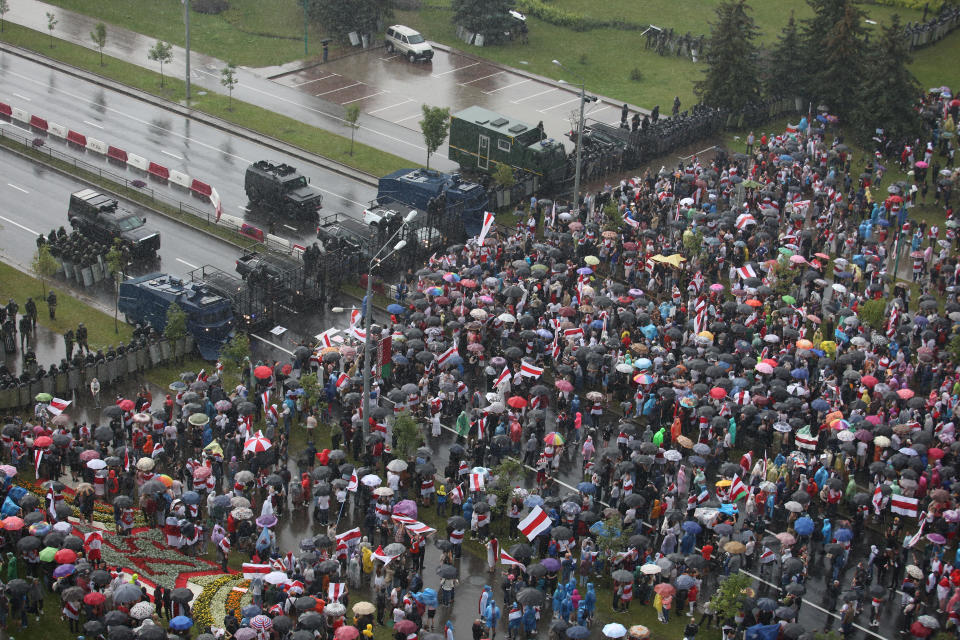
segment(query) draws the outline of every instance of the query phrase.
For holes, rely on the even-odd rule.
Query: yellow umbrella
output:
[[[680,254],[674,254],[667,257],[664,261],[675,267],[680,267],[682,263],[686,262],[686,258],[685,258]]]
[[[584,258],[584,262],[589,265],[592,266],[598,265],[600,261],[598,257],[590,255]]]
[[[711,341],[714,340],[714,334],[706,330],[699,333],[698,337],[704,338]]]
[[[716,487],[727,487],[731,485],[732,481],[728,479],[723,479],[721,480],[716,482]]]
[[[204,450],[216,455],[223,455],[223,450],[221,446],[216,439],[214,440],[205,447],[204,446]]]

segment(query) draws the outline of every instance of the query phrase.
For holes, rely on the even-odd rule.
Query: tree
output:
[[[420,124],[427,150],[427,160],[426,165],[429,169],[429,160],[431,155],[443,144],[447,137],[450,125],[450,108],[432,107],[425,104],[422,105],[423,117]]]
[[[115,286],[115,332],[119,334],[118,313],[119,291],[119,284],[124,279],[125,261],[122,249],[122,241],[116,238],[113,244],[105,256],[106,262]]]
[[[858,90],[861,85],[865,45],[864,14],[852,0],[807,0],[816,15],[803,23],[803,45],[800,52],[806,68],[813,70],[807,77],[806,92],[809,98],[827,107],[831,113],[847,118],[851,115],[858,101]]]
[[[766,94],[770,96],[782,96],[788,91],[795,91],[795,85],[805,86],[805,78],[808,72],[804,60],[799,54],[802,49],[802,39],[792,11],[788,22],[781,33],[777,43],[766,58],[767,64],[764,74]]]
[[[164,334],[169,342],[174,343],[187,335],[187,318],[186,314],[178,304],[174,303],[168,307],[166,315],[166,324],[164,330]]]
[[[484,39],[488,41],[495,40],[502,38],[502,34],[508,31],[516,24],[516,20],[510,15],[509,11],[515,8],[515,2],[511,0],[453,0],[452,5],[453,12],[452,23],[456,26],[461,26],[472,32],[483,35]]]
[[[43,299],[46,299],[46,292],[45,288],[46,280],[54,275],[59,268],[59,264],[51,253],[48,245],[45,243],[40,245],[33,258],[32,265],[33,271],[40,276],[42,284]]]
[[[499,517],[507,512],[512,493],[517,484],[517,480],[523,477],[524,471],[523,465],[514,458],[507,458],[491,470],[491,474],[495,479],[493,485],[487,489],[497,496],[496,505],[493,510],[495,516]]]
[[[164,84],[163,65],[172,61],[172,45],[162,41],[158,41],[149,51],[148,56],[149,60],[158,62],[160,66],[161,80],[161,88]]]
[[[859,307],[857,315],[863,323],[878,331],[883,331],[886,323],[885,311],[887,303],[885,299],[868,300]]]
[[[902,34],[903,28],[896,13],[888,25],[884,27],[879,39],[868,50],[863,71],[860,95],[853,118],[860,139],[868,142],[877,126],[882,126],[891,139],[911,139],[919,133],[921,126],[921,118],[915,108],[918,96],[922,95],[922,89],[909,67],[913,60]]]
[[[355,131],[359,128],[358,121],[360,114],[360,109],[358,105],[354,103],[346,106],[345,109],[344,121],[351,131],[351,140],[350,155],[353,155]]]
[[[304,393],[303,398],[304,406],[309,410],[316,408],[318,400],[325,397],[323,387],[316,373],[311,372],[306,374],[301,374],[299,380]]]
[[[234,63],[228,63],[228,65],[221,70],[221,85],[228,89],[229,103],[228,108],[232,108],[232,92],[239,82],[236,72],[236,67]]]
[[[50,12],[46,12],[47,22],[47,27],[49,32],[50,40],[50,48],[54,47],[53,33],[56,25],[59,22],[56,18],[54,13]]]
[[[353,0],[346,2],[339,0],[304,0],[307,4],[308,15],[312,22],[322,27],[325,32],[342,41],[346,39],[349,33],[372,34],[382,30],[381,24],[389,24],[388,20],[392,19],[393,15],[389,0]]]
[[[0,32],[4,31],[3,30],[5,13],[9,12],[9,5],[7,0],[0,0]]]
[[[613,515],[603,521],[603,526],[601,534],[596,537],[597,545],[599,549],[609,554],[621,551],[628,548],[628,541],[629,537],[623,529],[619,515]]]
[[[711,603],[716,614],[718,620],[733,619],[741,608],[744,596],[744,590],[750,586],[752,579],[744,573],[732,573],[722,579],[711,599]]]
[[[516,183],[516,181],[513,168],[507,163],[498,163],[496,168],[493,173],[492,177],[494,182],[501,187],[505,189],[511,189]]]
[[[404,460],[413,456],[417,448],[423,444],[424,440],[419,426],[416,420],[408,413],[404,412],[395,419],[392,430],[393,436],[393,452],[396,457]]]
[[[742,0],[725,0],[719,4],[716,10],[717,18],[711,29],[711,33],[706,45],[704,59],[706,66],[703,79],[695,84],[695,91],[704,103],[712,106],[738,110],[759,98],[758,49],[756,42],[759,31],[753,19],[747,11],[751,8]]]
[[[220,352],[220,357],[238,371],[241,369],[245,361],[250,355],[250,341],[248,335],[244,332],[238,331],[228,342],[221,347]]]
[[[99,51],[100,57],[100,66],[103,66],[103,50],[105,46],[107,38],[107,33],[105,24],[103,22],[99,22],[90,34],[92,40]]]

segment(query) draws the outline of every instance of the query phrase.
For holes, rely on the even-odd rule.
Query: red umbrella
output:
[[[560,391],[565,392],[569,392],[573,390],[573,384],[566,380],[561,379],[555,382],[555,387]]]
[[[878,379],[871,375],[867,375],[860,378],[863,385],[871,389],[878,383]]]
[[[897,390],[897,394],[901,399],[906,400],[911,399],[915,395],[914,391],[908,388],[904,388]]]
[[[577,313],[570,307],[561,307],[558,312],[558,315],[565,317],[574,317]]]
[[[448,305],[450,303],[450,299],[446,296],[441,295],[436,297],[434,301],[437,305],[444,306]]]
[[[59,549],[55,554],[54,559],[57,563],[62,564],[68,564],[73,563],[77,560],[77,555],[75,551],[68,549]]]
[[[518,409],[525,407],[527,404],[527,400],[520,396],[514,396],[508,399],[507,404],[511,407]]]
[[[935,460],[938,460],[944,457],[945,451],[939,448],[934,447],[927,450],[927,455],[928,457]]]
[[[401,620],[394,625],[394,631],[398,633],[407,634],[413,633],[417,630],[416,625],[413,621],[409,620]]]
[[[285,375],[290,375],[292,372],[293,368],[291,364],[284,364],[281,369],[281,372]]]
[[[722,399],[727,396],[727,391],[720,387],[713,387],[709,392],[710,397],[716,399]]]
[[[124,399],[117,405],[124,411],[126,412],[134,410],[135,404],[132,400],[128,399]]]
[[[2,520],[3,528],[6,530],[12,530],[14,531],[22,529],[25,525],[24,521],[20,518],[16,516],[10,516]]]
[[[271,368],[267,366],[261,365],[254,369],[254,374],[257,379],[264,380],[268,379],[272,376],[273,372]]]
[[[34,444],[35,448],[44,448],[48,447],[52,445],[52,439],[48,436],[40,436],[34,440]]]
[[[910,633],[914,636],[920,638],[925,638],[929,636],[933,633],[933,629],[926,627],[919,622],[913,622],[910,627]]]
[[[355,640],[359,635],[359,630],[354,626],[344,625],[337,629],[334,635],[335,640]],[[402,633],[413,633],[416,629],[416,625],[411,621],[405,620],[394,625],[394,630],[399,631],[398,627],[404,622],[409,622],[412,627],[412,631],[405,631]]]
[[[104,603],[106,599],[102,593],[93,591],[89,593],[84,596],[84,602],[89,605],[96,606]]]

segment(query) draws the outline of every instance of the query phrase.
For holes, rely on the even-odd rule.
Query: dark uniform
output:
[[[47,297],[47,302],[49,310],[49,315],[50,319],[55,319],[55,315],[57,303],[57,298],[55,292],[51,290]]]
[[[72,329],[68,329],[64,334],[64,339],[66,351],[66,357],[68,360],[72,358],[73,353],[74,341],[74,333]]]
[[[31,324],[31,328],[34,332],[36,330],[37,318],[37,308],[36,304],[30,296],[25,304],[25,312],[26,316],[30,319]]]
[[[87,353],[89,353],[88,338],[88,330],[81,321],[78,326],[75,334],[78,350],[82,350]]]

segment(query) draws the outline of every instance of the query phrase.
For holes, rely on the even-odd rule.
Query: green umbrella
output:
[[[38,402],[49,402],[53,399],[52,395],[48,393],[43,392],[35,395],[35,400]]]
[[[54,562],[54,557],[58,549],[53,547],[47,547],[39,552],[39,560],[43,562]]]
[[[794,255],[794,251],[790,249],[785,247],[781,247],[780,249],[779,247],[779,252],[783,255],[790,257]]]
[[[788,304],[795,304],[796,300],[793,296],[789,295],[784,295],[781,300]]]
[[[209,418],[206,414],[202,413],[194,413],[189,416],[188,421],[191,425],[197,426],[201,426],[205,425],[209,422]]]
[[[753,180],[747,180],[741,183],[744,188],[757,188],[761,186],[759,183]]]

